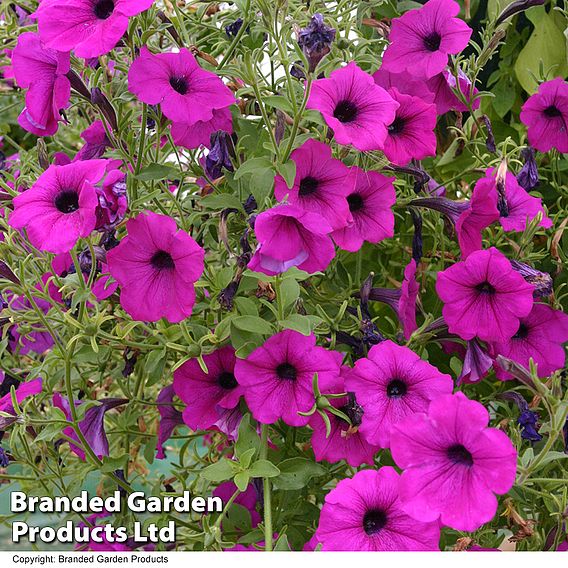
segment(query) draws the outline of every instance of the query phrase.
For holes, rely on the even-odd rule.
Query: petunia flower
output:
[[[238,382],[244,389],[245,399],[255,419],[264,424],[271,424],[281,419],[290,426],[304,426],[310,421],[310,416],[302,416],[297,412],[309,412],[315,401],[312,385],[314,374],[318,373],[318,383],[322,392],[338,383],[342,354],[316,346],[316,335],[305,336],[293,330],[285,330],[267,339],[263,346],[256,349],[245,359],[237,359],[235,367],[235,376]]]
[[[389,36],[390,43],[383,55],[382,65],[385,69],[397,73],[404,71],[412,72],[415,76],[428,79],[442,72],[447,65],[449,54],[459,54],[468,44],[472,31],[465,22],[456,17],[460,10],[460,5],[452,0],[429,0],[425,5],[418,9],[409,11],[400,17],[393,20]]]
[[[76,56],[83,58],[93,58],[107,53],[113,49],[127,30],[130,17],[135,16],[151,7],[155,0],[42,0],[35,14],[37,19],[40,36],[47,46],[60,51],[74,51]]]
[[[189,50],[183,48],[178,52],[152,54],[146,47],[142,47],[139,57],[132,63],[128,75],[128,89],[143,102],[152,105],[160,104],[164,116],[175,122],[191,125],[200,122],[206,122],[212,120],[214,110],[225,108],[235,102],[234,96],[217,75],[201,68]]]
[[[458,80],[449,68],[445,68],[440,73],[429,79],[426,83],[427,88],[433,93],[434,100],[437,112],[440,115],[444,114],[450,110],[465,112],[469,110],[468,106],[455,94],[455,90],[459,90],[468,102],[470,100],[471,82],[462,69],[458,69]],[[472,110],[477,110],[480,106],[480,98],[476,98],[472,104]],[[475,95],[479,92],[474,86],[473,93]]]
[[[319,215],[303,211],[296,206],[288,205],[280,205],[258,215],[255,220],[254,229],[258,244],[255,252],[248,265],[248,269],[270,275],[282,273],[294,266],[307,272],[312,273],[325,270],[335,255],[335,251],[332,240],[328,235],[331,231],[331,227],[325,219]]]
[[[436,368],[406,347],[397,345],[391,341],[385,341],[370,348],[367,357],[357,360],[353,369],[346,375],[345,382],[347,391],[352,391],[367,413],[367,420],[363,421],[359,429],[363,437],[370,443],[386,449],[391,445],[390,438],[393,426],[410,414],[426,411],[430,401],[438,397],[452,392],[453,382],[450,376],[439,372]]]
[[[312,415],[309,424],[313,431],[311,439],[311,446],[314,452],[316,461],[326,461],[330,463],[336,463],[344,459],[351,467],[358,467],[363,464],[373,465],[375,455],[380,449],[378,445],[369,444],[359,431],[361,423],[372,418],[365,418],[363,406],[359,405],[353,393],[348,393],[347,397],[330,399],[331,404],[350,418],[351,424],[331,412],[326,411],[331,427],[329,435],[327,435],[326,425],[321,415],[317,412]],[[348,374],[350,369],[342,366],[342,374]]]
[[[392,72],[382,66],[373,74],[373,78],[376,83],[388,92],[390,89],[394,88],[400,93],[420,98],[426,103],[434,103],[435,98],[434,93],[430,91],[426,83],[411,73],[404,71],[397,73]]]
[[[333,231],[331,235],[333,239],[341,249],[353,252],[359,250],[365,241],[377,243],[394,235],[394,215],[391,208],[397,200],[393,182],[395,178],[387,177],[376,171],[365,171],[353,165],[350,170],[350,178],[345,185],[349,190],[346,197],[350,215],[352,219],[346,226]]]
[[[292,187],[288,188],[287,183],[280,174],[275,177],[274,194],[279,201],[283,201],[287,195],[287,202],[307,212],[317,213],[325,218],[334,229],[345,227],[351,220],[347,198],[351,191],[355,182],[354,178],[349,176],[351,170],[339,160],[333,158],[331,149],[328,145],[313,139],[309,139],[301,146],[292,152],[290,158],[296,165],[296,173]]]
[[[436,110],[433,104],[425,103],[422,99],[401,93],[395,88],[390,88],[389,93],[394,100],[399,103],[394,119],[387,127],[388,132],[383,149],[385,156],[394,164],[403,166],[409,163],[411,159],[420,160],[428,156],[436,156],[436,136],[434,132],[436,125]]]
[[[385,90],[374,82],[373,77],[359,68],[353,61],[345,66],[332,72],[329,78],[319,79],[313,82],[311,91],[307,104],[307,108],[320,111],[327,125],[333,129],[336,141],[343,145],[351,145],[362,151],[381,150],[387,136],[387,126],[393,122],[398,105]]]
[[[480,344],[476,338],[467,342],[467,348],[464,357],[463,366],[457,381],[458,385],[465,383],[474,383],[478,382],[484,378],[493,365],[493,361],[484,348]]]
[[[175,371],[173,385],[175,393],[185,404],[183,415],[184,422],[194,430],[207,429],[220,419],[218,406],[224,409],[233,409],[238,405],[240,397],[245,393],[235,376],[235,350],[230,346],[226,346],[202,357],[208,371],[204,372],[196,359],[190,359]]]
[[[60,118],[60,110],[68,107],[71,93],[70,82],[66,75],[70,69],[70,54],[66,52],[56,51],[47,47],[42,43],[38,34],[30,32],[24,32],[18,38],[18,42],[12,54],[12,65],[15,79],[19,87],[27,89],[26,98],[26,105],[19,117],[18,121],[21,127],[37,136],[51,136],[57,131]]]
[[[520,119],[527,127],[528,140],[531,146],[542,152],[547,152],[553,148],[563,153],[568,153],[568,83],[561,76],[540,85],[537,93],[533,94],[524,104],[521,110]]]
[[[204,267],[204,251],[185,231],[178,230],[174,219],[148,211],[140,214],[126,223],[128,234],[118,246],[107,252],[107,260],[110,272],[121,286],[120,303],[133,319],[140,321],[156,321],[165,317],[170,323],[176,323],[190,316],[195,302],[194,284],[202,274]]]
[[[211,135],[210,142],[210,151],[202,162],[205,173],[209,179],[214,180],[220,178],[223,174],[223,168],[232,172],[234,169],[231,159],[232,143],[230,135],[226,132],[222,131],[217,131]]]
[[[416,302],[420,287],[416,279],[416,273],[417,265],[414,259],[405,267],[403,281],[399,289],[381,288],[371,288],[369,295],[370,300],[383,302],[393,309],[402,325],[405,338],[409,339],[413,332],[417,329],[416,318]]]
[[[426,551],[439,550],[440,527],[438,523],[414,519],[403,510],[398,488],[400,476],[393,467],[385,466],[378,470],[364,470],[357,473],[351,478],[342,479],[326,496],[315,537],[322,545],[322,551]]]
[[[519,273],[515,271],[506,257],[494,247],[486,250],[472,252],[465,261],[458,262],[437,274],[436,290],[444,304],[442,314],[450,332],[470,341],[476,336],[484,341],[503,342],[508,340],[516,333],[521,319],[529,313],[533,304],[533,287],[525,281]]]
[[[100,458],[109,455],[109,444],[104,427],[104,419],[106,412],[112,409],[123,405],[129,402],[128,399],[109,398],[100,400],[98,405],[88,408],[83,418],[79,423],[79,428],[89,446],[95,455]],[[68,399],[56,392],[53,395],[53,405],[64,412],[68,420],[72,419],[71,409]],[[79,438],[73,427],[70,426],[63,429],[63,434],[75,441],[79,442]],[[78,446],[70,442],[70,448],[80,459],[84,461],[86,456],[84,450]],[[80,400],[79,402],[75,402],[76,405],[81,404]]]
[[[492,356],[502,355],[520,364],[528,369],[531,357],[537,365],[539,377],[545,378],[555,371],[564,367],[565,363],[565,350],[563,346],[568,340],[568,315],[545,304],[535,303],[530,313],[520,319],[518,328],[512,337],[504,341],[490,343],[490,351]],[[498,363],[495,365],[497,377],[502,380],[512,380],[512,376],[500,367]]]
[[[528,192],[539,186],[539,176],[537,164],[535,158],[535,150],[529,146],[521,150],[521,158],[523,159],[524,163],[516,178],[519,185]]]
[[[404,470],[400,479],[400,497],[403,509],[412,517],[422,522],[438,520],[445,525],[458,531],[474,531],[494,517],[497,509],[497,500],[494,494],[506,494],[515,482],[517,453],[509,438],[500,429],[488,428],[489,414],[480,403],[468,399],[460,391],[454,395],[446,395],[433,400],[426,413],[416,413],[394,426],[391,438],[391,449],[394,462]]]
[[[2,391],[6,390],[6,393],[0,399],[0,412],[11,414],[16,413],[12,403],[11,389],[10,386],[14,386],[15,390],[15,397],[18,404],[21,404],[27,397],[39,394],[42,390],[42,378],[38,378],[24,382],[11,383],[5,376],[0,386],[6,386]],[[4,417],[0,417],[0,419],[4,419]]]
[[[173,398],[175,393],[173,385],[168,385],[161,390],[157,397],[156,401],[158,405],[158,410],[160,417],[158,431],[158,438],[156,448],[156,459],[164,459],[166,456],[164,450],[164,444],[170,437],[177,426],[184,423],[182,413],[176,409],[173,403]]]
[[[76,155],[73,161],[96,159],[102,158],[107,148],[111,146],[111,143],[107,135],[102,120],[98,120],[93,122],[90,126],[81,133],[81,138],[86,142]]]
[[[105,175],[107,160],[85,160],[62,166],[50,166],[37,180],[30,189],[14,198],[14,210],[9,219],[9,224],[16,229],[26,228],[29,240],[38,249],[54,253],[69,252],[80,237],[86,238],[94,230],[96,223],[95,209],[98,203],[97,192],[95,186]]]
[[[126,177],[124,173],[119,170],[111,170],[104,180],[102,186],[96,188],[97,192],[98,204],[96,210],[96,215],[97,219],[95,229],[101,231],[109,231],[121,222],[124,218],[128,207]]]
[[[174,122],[171,126],[171,134],[175,144],[190,149],[195,149],[202,145],[209,148],[211,145],[211,136],[216,132],[223,131],[229,134],[233,133],[232,115],[229,107],[225,107],[220,109],[214,109],[211,119],[204,121],[199,121],[193,124]]]

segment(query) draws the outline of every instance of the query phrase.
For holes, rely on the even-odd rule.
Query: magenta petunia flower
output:
[[[359,359],[352,370],[347,375],[345,381],[347,391],[353,391],[367,414],[367,419],[362,422],[360,429],[362,436],[370,443],[378,445],[383,448],[389,447],[392,427],[410,414],[426,411],[430,401],[438,397],[452,392],[453,382],[450,376],[439,372],[436,368],[406,347],[397,345],[388,339],[372,347],[366,358]]]
[[[442,72],[447,65],[449,54],[459,54],[467,45],[472,31],[465,22],[456,17],[460,10],[460,5],[452,0],[430,0],[420,9],[409,11],[399,18],[393,19],[389,39],[390,43],[383,55],[382,66],[386,69],[396,73],[407,71],[417,76],[428,79]]]
[[[371,288],[369,295],[370,300],[380,301],[390,306],[395,312],[403,327],[404,338],[408,339],[417,328],[416,317],[416,303],[420,287],[416,279],[416,274],[417,266],[416,262],[413,258],[405,268],[403,280],[400,289],[380,288]]]
[[[190,359],[175,371],[173,385],[176,394],[186,406],[183,412],[183,418],[186,424],[194,430],[207,429],[219,420],[220,414],[217,407],[224,409],[232,409],[237,406],[244,391],[235,377],[234,371],[235,363],[235,350],[230,346],[226,346],[202,357],[209,372],[204,372],[201,368],[197,359]]]
[[[506,257],[494,247],[486,250],[472,252],[465,261],[458,262],[445,270],[438,273],[436,287],[438,295],[444,303],[442,314],[448,326],[449,331],[467,340],[477,337],[484,341],[501,342],[509,340],[517,331],[521,318],[530,313],[533,303],[533,288],[519,273],[515,271]]]
[[[193,124],[182,123],[176,122],[171,125],[171,133],[175,144],[190,149],[195,149],[202,145],[209,148],[211,145],[211,135],[221,130],[230,134],[233,133],[232,115],[229,107],[218,109],[214,109],[211,120],[204,121],[199,121]]]
[[[30,32],[24,32],[18,38],[18,42],[12,54],[12,64],[15,78],[19,87],[28,89],[26,96],[26,105],[18,119],[19,124],[26,130],[38,136],[51,136],[57,131],[60,118],[60,110],[69,107],[71,90],[70,82],[66,75],[70,69],[70,54],[57,51],[50,49],[43,45],[38,34]]]
[[[438,519],[445,525],[459,531],[473,531],[492,519],[497,509],[497,500],[494,494],[505,494],[513,485],[516,473],[517,455],[515,448],[504,432],[494,428],[488,428],[489,414],[480,403],[468,399],[459,391],[454,395],[441,396],[431,403],[427,413],[414,414],[395,426],[391,438],[392,455],[397,465],[404,470],[400,480],[400,497],[403,508],[412,517],[421,521],[434,521]]]
[[[364,241],[377,243],[394,235],[394,215],[392,211],[392,207],[396,201],[396,194],[393,184],[394,178],[385,176],[375,171],[365,171],[353,165],[350,172],[350,179],[346,185],[349,189],[347,196],[347,202],[352,220],[347,226],[333,231],[332,236],[337,245],[342,249],[354,252],[360,249]]]
[[[490,344],[491,356],[502,355],[520,364],[528,369],[530,357],[538,366],[538,376],[545,378],[555,371],[564,367],[566,354],[563,346],[568,340],[568,315],[545,304],[535,303],[531,311],[527,316],[520,318],[519,327],[511,338],[502,342],[495,342]],[[504,370],[497,363],[495,367],[497,377],[502,380],[508,380],[514,378]]]
[[[334,70],[327,79],[319,79],[313,82],[312,90],[306,107],[320,111],[329,127],[333,129],[336,141],[340,144],[353,146],[359,150],[366,151],[382,149],[387,135],[387,125],[393,122],[398,105],[385,90],[374,82],[373,77],[359,68],[354,62],[350,62],[347,66]]]
[[[394,100],[399,103],[394,120],[387,126],[388,134],[384,144],[384,154],[391,162],[397,165],[406,165],[413,159],[420,160],[428,156],[436,156],[436,136],[434,132],[437,118],[435,105],[423,102],[421,98],[400,93],[396,88],[390,88],[389,93]]]
[[[354,395],[350,393],[347,397],[331,399],[331,404],[349,417],[351,421],[351,425],[343,419],[329,412],[326,412],[331,425],[331,430],[328,437],[325,422],[318,412],[311,417],[309,424],[313,430],[311,441],[311,446],[314,452],[316,461],[326,461],[330,463],[336,463],[344,459],[351,467],[357,467],[363,464],[373,465],[375,455],[381,448],[377,445],[369,444],[359,431],[361,423],[373,419],[369,417],[365,418],[365,409],[357,403]],[[347,375],[350,370],[348,366],[341,367],[341,373]],[[340,388],[332,389],[344,393],[343,381]]]
[[[234,96],[217,75],[201,68],[189,50],[183,48],[177,53],[163,53],[153,54],[144,46],[132,64],[128,74],[128,89],[143,102],[152,105],[160,104],[163,114],[172,121],[192,125],[199,122],[211,121],[214,110],[225,108],[235,102]]]
[[[499,220],[502,226],[505,231],[512,231],[521,232],[525,230],[528,223],[537,216],[538,213],[542,213],[541,227],[546,228],[552,227],[553,223],[546,215],[540,198],[531,196],[528,192],[519,185],[515,175],[508,171],[506,171],[504,182],[504,202],[500,201],[497,190],[497,184],[495,172],[491,169],[486,170],[486,177],[479,180],[476,184],[476,189],[478,185],[488,184],[492,187],[492,191],[494,198],[497,202],[500,215]]]
[[[37,378],[25,382],[21,382],[14,384],[15,391],[15,397],[18,404],[21,404],[27,397],[39,394],[42,390],[42,378]],[[0,398],[0,411],[9,414],[14,414],[15,410],[12,403],[12,398],[10,390],[10,387],[6,386],[7,390],[6,394]],[[2,387],[7,379],[3,376]]]
[[[306,212],[293,205],[281,205],[261,213],[255,220],[254,229],[258,244],[256,251],[248,265],[248,269],[270,275],[282,273],[294,266],[305,271],[311,273],[325,270],[335,255],[335,251],[332,240],[328,235],[332,228],[323,217],[314,213]]]
[[[373,78],[376,83],[387,91],[394,87],[400,93],[420,98],[426,103],[434,103],[434,94],[430,91],[425,82],[409,72],[403,71],[399,73],[394,73],[381,66],[373,75]]]
[[[523,105],[520,115],[521,120],[527,127],[527,132],[530,145],[542,152],[547,152],[553,148],[563,153],[568,153],[568,83],[561,76],[540,85],[537,93],[533,94]]]
[[[73,161],[85,160],[102,158],[107,148],[111,146],[111,142],[107,136],[102,120],[98,120],[93,122],[90,126],[81,133],[81,137],[85,142],[84,146],[79,151],[76,155]]]
[[[450,110],[465,112],[469,110],[467,105],[453,92],[458,89],[466,99],[470,102],[471,82],[461,69],[458,70],[458,82],[449,68],[445,68],[442,72],[429,79],[426,83],[427,88],[433,93],[436,109],[438,114],[444,114]],[[480,99],[476,98],[471,105],[474,111],[480,107]],[[478,90],[474,86],[473,95],[477,94]]]
[[[256,349],[245,359],[238,359],[235,366],[235,377],[245,390],[245,400],[253,415],[260,423],[271,424],[281,419],[287,424],[293,426],[305,426],[309,421],[309,417],[297,413],[309,411],[315,402],[312,384],[314,373],[318,373],[320,391],[325,392],[339,381],[340,367],[342,357],[340,353],[327,350],[316,345],[316,335],[305,336],[293,330],[285,330],[268,339],[263,346]]]
[[[107,260],[110,272],[121,286],[120,303],[133,319],[140,321],[156,321],[165,317],[170,323],[176,323],[190,316],[195,302],[194,284],[202,274],[204,267],[204,251],[186,232],[178,230],[174,219],[148,211],[126,222],[128,234],[118,245],[107,253]]]
[[[158,410],[160,417],[158,431],[158,438],[156,446],[156,459],[165,459],[166,455],[164,449],[164,445],[174,431],[177,426],[184,423],[182,413],[173,405],[174,389],[173,385],[168,385],[161,390],[157,397],[156,401],[158,405]]]
[[[36,248],[53,253],[69,252],[80,237],[85,238],[94,230],[96,223],[95,211],[98,204],[97,192],[95,186],[105,175],[107,160],[85,160],[62,166],[51,166],[41,175],[30,189],[14,198],[14,210],[9,219],[9,224],[16,229],[26,228],[29,240]]]
[[[282,202],[288,195],[287,202],[305,211],[316,213],[325,218],[334,230],[346,226],[351,219],[347,197],[350,193],[355,180],[349,176],[349,168],[340,161],[333,158],[331,149],[328,145],[313,139],[309,139],[303,145],[292,152],[290,159],[296,163],[296,173],[293,185],[290,189],[281,175],[275,177],[274,193],[277,199]]]
[[[129,17],[137,15],[151,7],[155,0],[42,0],[35,14],[38,22],[38,28],[42,39],[47,46],[62,51],[69,51],[73,50],[78,57],[91,58],[105,54],[112,50],[128,29]]]
[[[341,480],[334,489],[326,495],[315,537],[322,545],[322,551],[422,551],[439,550],[440,527],[438,523],[426,522],[412,518],[403,510],[399,495],[399,475],[393,467],[385,466],[377,470],[364,470],[356,473],[354,477]]]

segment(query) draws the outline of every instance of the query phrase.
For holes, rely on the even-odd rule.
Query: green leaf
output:
[[[257,174],[261,171],[264,171],[268,169],[272,169],[272,162],[268,159],[270,158],[262,156],[264,157],[253,158],[248,160],[242,164],[234,174],[234,179],[237,180],[243,176],[247,174]]]
[[[300,294],[300,287],[297,281],[292,278],[286,278],[281,282],[279,290],[281,297],[277,299],[282,303],[284,309],[289,306],[297,300]]]
[[[232,318],[232,324],[239,329],[250,332],[268,335],[272,335],[274,331],[273,327],[270,323],[259,317],[246,315],[247,316],[240,316]]]
[[[285,97],[281,96],[266,96],[268,97],[263,97],[263,101],[265,105],[281,110],[291,115],[295,114],[290,103]]]
[[[152,163],[141,170],[138,175],[132,176],[136,179],[143,181],[156,181],[166,179],[175,179],[179,177],[179,171],[172,167],[155,163]]]
[[[527,93],[532,94],[537,90],[538,84],[534,77],[540,77],[542,68],[547,80],[560,76],[565,77],[568,73],[568,66],[566,54],[566,39],[563,32],[566,27],[566,18],[554,9],[547,13],[544,6],[538,6],[526,12],[526,16],[534,25],[534,29],[529,39],[517,57],[514,68],[518,81]]]
[[[282,177],[285,181],[288,189],[291,189],[294,184],[296,173],[296,163],[292,160],[288,160],[286,163],[278,165],[278,171]]]
[[[254,448],[250,448],[244,452],[240,455],[239,460],[240,465],[244,470],[248,469],[251,463],[253,457],[256,451],[256,449]]]
[[[278,476],[280,472],[279,468],[267,460],[257,460],[248,471],[249,475],[253,477],[259,477],[270,478]]]
[[[238,489],[242,492],[243,492],[247,489],[248,483],[249,485],[250,476],[248,472],[240,472],[236,474],[234,478],[234,482]]]
[[[297,331],[302,334],[306,336],[310,335],[311,331],[311,327],[309,318],[298,314],[292,314],[285,320],[279,322],[281,326],[287,329],[291,329]]]
[[[233,464],[227,459],[223,459],[202,469],[201,476],[205,479],[217,483],[231,479],[234,474]]]
[[[280,470],[280,475],[273,480],[274,487],[284,490],[299,490],[306,486],[313,477],[318,477],[323,475],[327,472],[323,466],[308,459],[300,457],[295,457],[283,461],[277,466]]]
[[[123,469],[129,457],[128,454],[123,454],[122,456],[114,458],[107,456],[103,458],[103,464],[100,469],[101,472],[106,473],[110,473],[115,471],[119,469]]]
[[[221,193],[217,194],[209,195],[201,199],[202,206],[208,209],[212,209],[219,210],[229,208],[233,208],[243,212],[243,207],[241,202],[235,195],[227,193]]]
[[[235,446],[235,454],[241,460],[241,456],[251,449],[255,451],[259,451],[261,441],[256,429],[251,424],[251,419],[250,414],[245,414],[240,422],[237,439]]]
[[[274,551],[291,551],[291,548],[286,535],[284,534],[279,534],[278,539],[273,548]]]

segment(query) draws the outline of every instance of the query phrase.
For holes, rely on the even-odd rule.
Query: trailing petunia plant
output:
[[[26,0],[1,3],[0,290],[1,294],[0,475],[2,498],[15,488],[37,495],[126,494],[220,496],[226,505],[222,513],[153,513],[143,522],[176,523],[176,543],[154,545],[157,550],[560,550],[568,548],[568,384],[566,376],[568,223],[568,94],[566,44],[567,0],[364,1],[236,0],[227,3],[175,0]],[[126,510],[71,517],[88,528],[110,522],[132,528],[136,514]],[[136,543],[76,542],[77,550],[129,550]]]

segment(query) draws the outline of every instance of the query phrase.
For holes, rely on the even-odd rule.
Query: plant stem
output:
[[[271,484],[270,479],[265,477],[263,481],[264,507],[263,505],[264,521],[264,526],[265,548],[266,551],[273,551],[273,545],[272,513],[271,506]],[[262,424],[261,427],[261,440],[260,459],[266,460],[268,455],[268,425]]]

